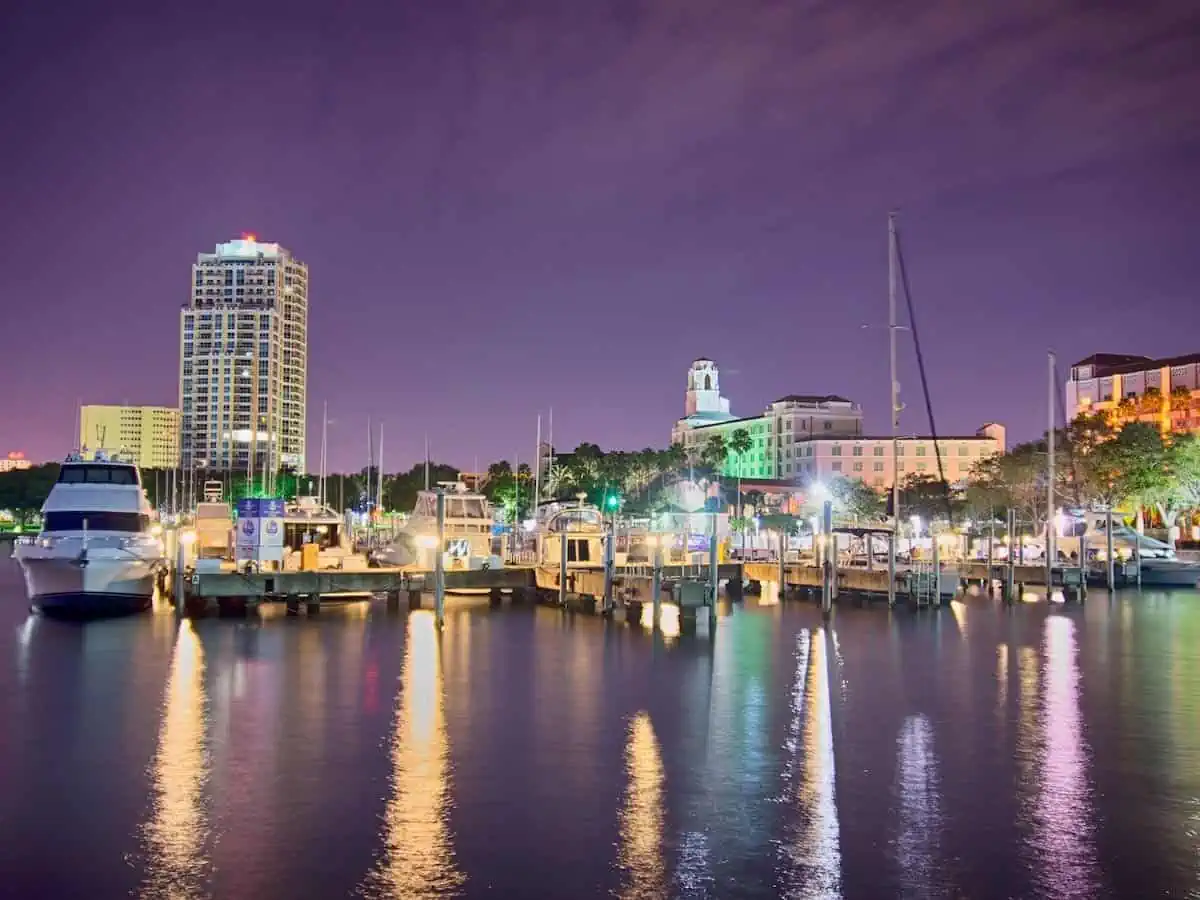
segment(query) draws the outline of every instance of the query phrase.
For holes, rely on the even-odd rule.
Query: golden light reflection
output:
[[[620,841],[619,864],[625,871],[625,883],[619,895],[625,898],[658,898],[666,893],[666,874],[663,847],[664,814],[663,810],[664,772],[660,749],[649,715],[643,710],[637,714],[630,723],[625,755],[628,784],[620,821]]]
[[[997,705],[996,709],[997,719],[1002,730],[1007,722],[1008,689],[1009,673],[1009,648],[1007,644],[1002,643],[997,646],[996,680],[997,686]]]
[[[462,884],[465,878],[456,866],[448,821],[450,808],[449,747],[444,717],[439,636],[432,611],[414,611],[409,614],[405,655],[396,705],[394,734],[391,751],[391,795],[384,814],[383,852],[374,869],[366,877],[362,892],[366,897],[413,898],[444,896]]]
[[[665,603],[661,605],[659,625],[662,635],[666,638],[677,638],[680,633],[680,611],[678,605]],[[653,604],[646,604],[641,607],[640,626],[646,629],[653,629]]]
[[[967,606],[965,602],[958,600],[952,600],[950,603],[950,608],[961,636],[965,641],[967,637]]]
[[[835,795],[835,774],[828,667],[824,631],[818,628],[814,633],[804,630],[797,635],[796,670],[792,688],[791,710],[792,716],[785,748],[790,752],[783,775],[785,783],[784,801],[796,805],[798,816],[779,845],[784,863],[781,882],[784,897],[837,898],[841,896],[840,834]]]
[[[205,742],[207,703],[204,687],[204,652],[190,620],[184,620],[179,626],[166,689],[163,720],[152,768],[154,797],[152,817],[143,830],[146,877],[140,896],[148,898],[190,898],[204,895],[203,880],[209,866],[206,850],[210,828],[203,801],[203,793],[208,774],[209,754]]]
[[[1018,711],[1016,742],[1016,758],[1020,801],[1022,806],[1027,806],[1033,789],[1034,767],[1037,751],[1037,696],[1039,680],[1036,651],[1030,647],[1019,647],[1017,651]]]

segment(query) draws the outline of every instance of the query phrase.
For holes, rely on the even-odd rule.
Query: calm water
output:
[[[82,625],[29,618],[14,565],[0,561],[0,895],[18,897],[592,897],[1200,897],[1200,594],[1093,596],[1084,610],[1030,603],[1008,611],[980,598],[934,614],[843,608],[828,628],[807,604],[747,606],[720,620],[715,637],[672,638],[546,609],[470,607],[452,612],[439,638],[429,613],[387,614],[381,606],[325,610],[318,619],[206,620],[178,625],[170,613]]]

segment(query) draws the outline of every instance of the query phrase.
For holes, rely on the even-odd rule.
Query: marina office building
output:
[[[216,246],[214,253],[201,253],[192,267],[191,300],[181,313],[180,387],[181,441],[182,467],[261,472],[289,467],[304,473],[306,432],[308,269],[279,244],[259,242],[252,234]]]
[[[672,443],[679,443],[697,460],[711,438],[720,435],[728,448],[733,432],[744,429],[751,441],[751,448],[741,455],[729,451],[722,468],[723,474],[734,477],[800,482],[837,476],[857,478],[880,490],[892,485],[893,443],[891,437],[863,435],[861,405],[836,395],[788,395],[774,401],[757,417],[732,416],[728,399],[720,395],[719,370],[714,361],[700,357],[689,368],[684,417],[677,421],[672,431]],[[939,436],[935,444],[941,451],[944,476],[951,483],[963,482],[980,459],[1005,450],[1005,427],[992,422],[970,436]],[[897,443],[896,471],[901,481],[909,474],[937,476],[939,471],[934,439],[928,436],[902,436]]]

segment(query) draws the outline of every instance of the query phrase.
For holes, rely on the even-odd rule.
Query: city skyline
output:
[[[116,14],[81,4],[5,12],[0,113],[13,129],[0,154],[7,213],[0,227],[0,295],[6,299],[0,353],[9,388],[0,397],[0,447],[53,461],[69,451],[80,404],[177,405],[179,315],[196,251],[249,231],[286,247],[311,267],[307,458],[318,459],[322,403],[329,402],[331,470],[365,465],[367,418],[385,422],[388,469],[421,460],[427,433],[433,456],[461,466],[532,455],[536,415],[553,407],[557,445],[663,446],[684,402],[679,375],[697,355],[716,359],[734,408],[753,411],[790,392],[842,395],[862,405],[867,431],[887,432],[887,211],[898,208],[939,433],[971,433],[985,420],[1004,422],[1013,444],[1045,428],[1045,350],[1057,351],[1061,369],[1096,352],[1168,357],[1196,352],[1200,263],[1192,249],[1200,185],[1200,63],[1195,16],[1182,1],[1129,11],[1017,2],[997,11],[934,2],[901,22],[875,2],[813,8],[769,3],[638,4],[518,17],[455,8],[365,9],[341,17],[312,2],[287,5],[288,41],[257,41],[281,20],[268,4],[213,9],[241,23],[212,46],[196,39],[195,19],[181,11]],[[901,335],[902,432],[928,433],[910,341]],[[237,112],[237,127],[226,132],[203,124]]]

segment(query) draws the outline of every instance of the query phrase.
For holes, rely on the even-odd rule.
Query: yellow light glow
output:
[[[383,855],[368,876],[360,892],[369,897],[420,897],[453,895],[465,879],[456,866],[449,826],[449,746],[444,714],[440,637],[431,611],[414,611],[409,614],[405,653],[397,697],[391,753],[391,795],[384,813]]]
[[[142,893],[147,896],[199,896],[202,892],[202,883],[207,864],[203,857],[209,828],[203,800],[203,789],[209,763],[205,740],[207,701],[204,688],[204,656],[202,646],[190,620],[184,620],[179,626],[165,693],[163,717],[156,753],[152,765],[154,799],[152,820],[144,827],[143,838],[147,860],[145,889]]]
[[[619,860],[626,874],[620,897],[636,898],[663,896],[666,886],[666,870],[663,849],[664,816],[663,805],[664,769],[659,746],[649,715],[641,710],[630,723],[625,756],[628,779],[625,800],[621,814]]]
[[[197,537],[196,533],[191,530],[184,530],[179,533],[179,541],[182,545],[186,546],[194,543]]]
[[[435,536],[431,535],[420,535],[418,538],[418,542],[420,546],[427,549],[431,549],[437,547],[437,540]]]
[[[157,536],[161,535],[163,530],[161,524],[156,523],[151,526],[150,531],[151,535]]]

